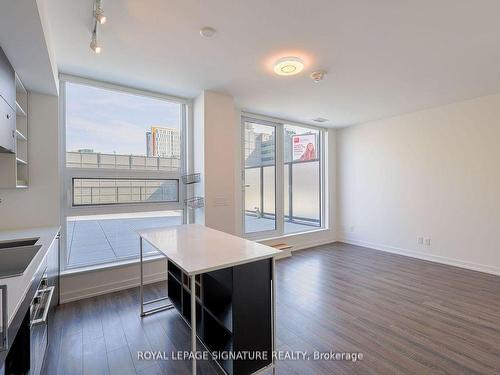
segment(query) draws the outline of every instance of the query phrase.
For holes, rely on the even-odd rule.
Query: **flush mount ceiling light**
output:
[[[204,28],[200,29],[200,35],[205,38],[209,38],[213,37],[216,33],[216,31],[214,28],[210,27],[202,27]]]
[[[297,74],[301,72],[304,68],[304,62],[300,58],[294,57],[284,57],[278,60],[277,60],[274,66],[274,72],[279,75],[285,76],[289,76]]]

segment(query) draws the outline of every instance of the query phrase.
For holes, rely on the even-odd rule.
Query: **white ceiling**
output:
[[[44,27],[46,23],[46,9],[41,1],[18,0],[20,1],[0,1],[0,45],[22,81],[28,90],[54,95],[58,94],[57,72],[52,53],[51,45],[47,44],[47,32]]]
[[[92,0],[52,0],[47,3],[55,56],[59,69],[63,72],[186,97],[194,97],[204,89],[217,90],[233,95],[239,107],[246,110],[311,123],[311,118],[322,117],[332,120],[327,126],[345,126],[493,93],[500,92],[500,2],[496,0],[423,0],[413,1],[391,0],[133,0],[103,0],[103,7],[109,21],[101,28],[100,39],[103,49],[102,55],[95,55],[89,50]],[[306,69],[301,75],[292,77],[274,76],[270,67],[275,59],[290,54],[306,59]],[[307,76],[315,69],[325,69],[329,73],[323,82],[316,84]],[[208,25],[217,29],[217,35],[211,39],[203,39],[198,32],[200,28]]]

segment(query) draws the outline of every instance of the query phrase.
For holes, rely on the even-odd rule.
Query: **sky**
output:
[[[96,152],[121,154],[146,155],[146,133],[153,125],[180,129],[180,116],[181,104],[174,103],[152,98],[78,84],[68,83],[66,89],[66,151],[76,151],[80,149],[92,149]]]

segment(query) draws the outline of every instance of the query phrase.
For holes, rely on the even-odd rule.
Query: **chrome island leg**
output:
[[[274,256],[272,259],[272,298],[271,302],[272,306],[272,350],[274,353],[277,349],[276,348],[276,277],[275,266],[276,264]],[[272,358],[273,368],[272,373],[275,375],[276,373],[276,358],[273,354]]]
[[[197,370],[196,355],[196,342],[197,338],[196,333],[196,290],[195,275],[190,276],[191,292],[191,349],[193,354],[192,365],[192,375],[196,375]]]
[[[143,281],[143,240],[141,236],[140,237],[140,304],[141,308],[140,315],[142,318],[145,314],[144,313],[144,302]]]
[[[173,303],[170,302],[168,296],[154,299],[150,300],[146,302],[144,300],[144,273],[143,250],[143,239],[140,235],[140,316],[143,317],[147,315],[156,313],[157,312],[166,310],[170,309],[174,307]],[[160,301],[164,301],[165,300],[169,302],[161,306],[156,307],[145,310],[145,305],[155,304]]]

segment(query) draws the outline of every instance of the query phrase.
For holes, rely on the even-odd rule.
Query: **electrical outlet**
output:
[[[431,239],[430,238],[426,238],[425,240],[425,244],[426,246],[430,246],[431,244]]]
[[[418,237],[417,241],[419,245],[423,245],[424,243],[424,238],[422,237]]]

